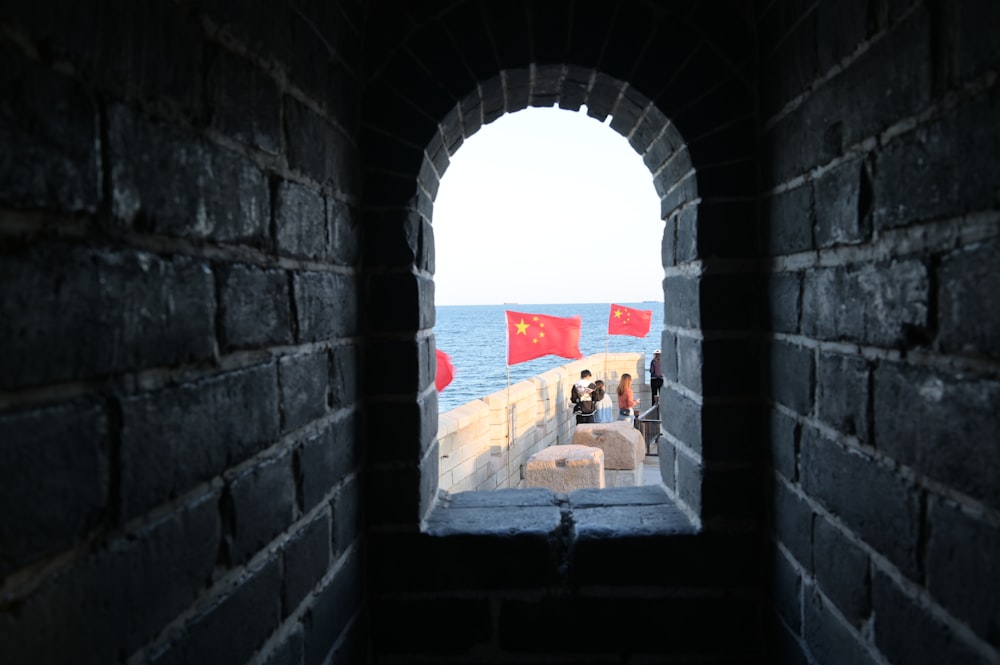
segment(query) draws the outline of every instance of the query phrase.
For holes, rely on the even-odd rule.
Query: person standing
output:
[[[650,379],[652,398],[652,404],[658,404],[658,393],[664,382],[664,378],[661,361],[661,352],[658,348],[654,353],[650,365]]]
[[[606,392],[605,385],[602,380],[596,380],[593,384],[595,387],[592,393],[592,399],[596,406],[594,423],[610,423],[614,421],[613,412],[613,403],[610,397]]]
[[[618,420],[632,422],[633,420],[633,410],[638,404],[638,400],[635,399],[632,388],[632,378],[630,374],[626,373],[621,375],[621,379],[617,389],[619,413]]]

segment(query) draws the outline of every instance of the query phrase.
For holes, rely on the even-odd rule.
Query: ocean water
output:
[[[648,359],[660,344],[663,322],[663,302],[619,303],[632,308],[652,311],[650,331],[644,338],[621,335],[607,335],[611,303],[561,304],[533,304],[436,306],[436,322],[434,330],[437,348],[450,356],[454,367],[454,380],[439,394],[439,412],[444,412],[470,401],[481,398],[506,387],[508,378],[506,325],[505,310],[564,317],[579,315],[582,320],[579,350],[585,356],[606,352],[645,352]],[[549,355],[509,367],[511,385],[572,361],[559,356]]]

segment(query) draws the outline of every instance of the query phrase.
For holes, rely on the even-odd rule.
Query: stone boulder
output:
[[[525,488],[544,487],[556,492],[568,492],[584,488],[605,488],[604,469],[604,454],[601,449],[576,445],[553,445],[530,456],[525,466]]]
[[[604,451],[604,468],[610,470],[630,470],[641,469],[645,456],[645,439],[630,421],[617,421],[612,423],[582,424],[577,426],[571,442],[575,445],[598,448]]]

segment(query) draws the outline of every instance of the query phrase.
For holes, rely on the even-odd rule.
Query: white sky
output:
[[[585,114],[553,108],[531,108],[504,116],[482,128],[459,147],[443,177],[434,207],[433,220],[436,254],[435,297],[437,305],[525,303],[529,304],[662,301],[663,274],[660,253],[663,224],[659,217],[659,203],[648,168],[622,135]]]

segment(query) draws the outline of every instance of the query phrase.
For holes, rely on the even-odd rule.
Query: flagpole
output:
[[[504,320],[505,337],[507,344],[507,351],[506,374],[507,378],[506,397],[505,415],[508,438],[508,446],[505,452],[506,458],[507,478],[508,488],[513,488],[510,466],[510,462],[513,434],[511,424],[510,383],[510,346],[509,323],[507,319],[507,313],[505,307]]]

